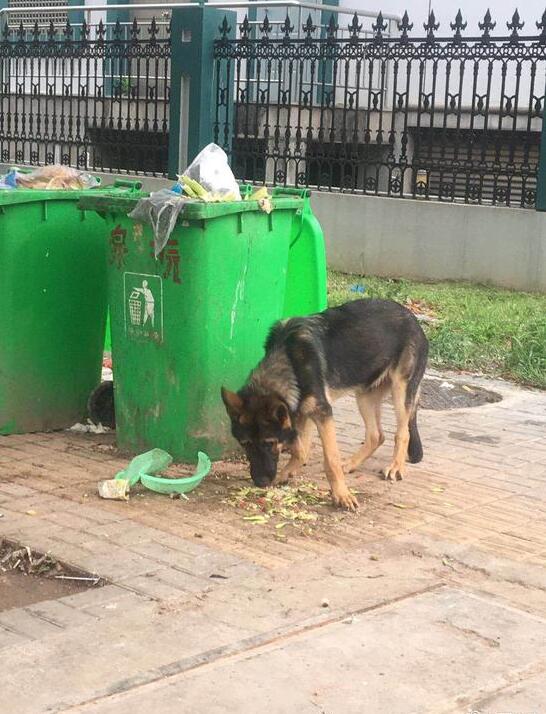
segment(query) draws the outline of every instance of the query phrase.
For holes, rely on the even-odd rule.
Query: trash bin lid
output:
[[[85,189],[67,190],[39,190],[26,188],[6,189],[0,190],[0,208],[7,206],[36,202],[67,200],[80,200],[83,196],[94,195],[108,196],[120,194],[134,196],[139,198],[143,195],[141,191],[141,183],[137,181],[117,180],[110,185]]]
[[[243,201],[237,201],[209,203],[197,201],[186,203],[182,220],[206,220],[236,214],[251,212],[263,212],[257,201]],[[100,213],[122,214],[126,215],[134,209],[139,199],[151,195],[147,193],[142,193],[138,196],[132,195],[107,195],[95,190],[86,192],[80,199],[78,206],[84,210],[94,210]],[[273,210],[298,210],[304,208],[304,199],[297,196],[274,196],[271,200]]]

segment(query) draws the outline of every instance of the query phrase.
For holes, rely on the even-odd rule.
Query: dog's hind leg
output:
[[[324,466],[331,490],[333,500],[335,505],[354,510],[358,507],[358,501],[351,493],[347,487],[343,470],[337,442],[334,421],[331,414],[317,414],[313,418],[317,426],[323,447],[324,455]]]
[[[391,464],[383,472],[386,480],[402,480],[405,473],[405,465],[408,453],[408,448],[410,437],[410,432],[409,428],[410,420],[413,414],[413,404],[406,399],[407,387],[407,379],[402,376],[398,373],[393,373],[391,380],[391,386],[393,403],[396,416],[397,427],[393,460]]]
[[[371,391],[358,393],[356,397],[358,407],[365,424],[365,438],[364,443],[353,456],[348,459],[344,464],[345,470],[349,473],[357,469],[359,465],[371,456],[384,442],[384,436],[381,425],[381,404],[385,394],[385,389],[381,386]]]
[[[287,465],[283,469],[275,482],[279,484],[286,483],[289,479],[297,474],[303,465],[307,463],[310,454],[314,425],[312,420],[308,417],[304,416],[298,428],[298,436],[294,444],[291,448],[291,456]]]

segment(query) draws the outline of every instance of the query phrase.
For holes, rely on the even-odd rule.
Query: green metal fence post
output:
[[[536,191],[536,211],[546,211],[546,111],[543,107],[543,118],[541,134],[538,171]]]
[[[206,145],[214,140],[214,120],[216,108],[216,70],[213,55],[214,40],[220,37],[219,28],[225,16],[233,33],[237,23],[237,13],[199,5],[182,10],[174,8],[172,13],[171,32],[171,82],[169,128],[169,157],[168,168],[170,177],[175,178],[199,152]],[[228,86],[227,111],[231,117],[232,88]]]

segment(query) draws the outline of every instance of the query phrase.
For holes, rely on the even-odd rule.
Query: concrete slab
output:
[[[246,713],[266,711],[270,714],[297,712],[301,714],[361,714],[365,712],[387,712],[391,714],[437,714],[466,706],[479,692],[485,695],[517,681],[538,665],[545,666],[546,646],[546,621],[455,589],[447,588],[441,591],[429,592],[368,613],[350,623],[339,622],[280,640],[266,647],[189,671],[170,680],[138,688],[131,692],[71,710],[96,714],[145,714],[156,711],[166,714],[203,714]],[[542,684],[535,684],[527,699],[516,690],[510,696],[525,702],[544,691]]]

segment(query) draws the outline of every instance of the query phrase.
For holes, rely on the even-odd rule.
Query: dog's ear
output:
[[[273,411],[273,417],[279,424],[283,429],[288,429],[292,427],[292,425],[287,405],[283,402],[279,402],[275,404]]]
[[[230,391],[223,387],[221,389],[221,396],[229,416],[235,420],[241,416],[243,408],[243,401],[237,393]]]

